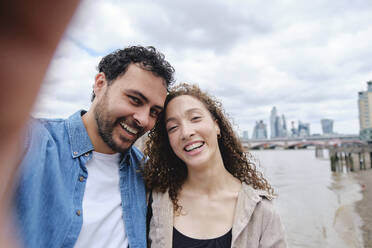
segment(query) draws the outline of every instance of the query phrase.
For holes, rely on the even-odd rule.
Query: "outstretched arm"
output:
[[[0,61],[0,155],[1,159],[0,168],[0,247],[14,247],[14,237],[7,236],[14,232],[10,231],[9,209],[13,184],[18,163],[20,159],[20,144],[18,144],[23,129],[36,98],[49,63],[66,27],[70,20],[78,4],[78,0],[51,1],[45,0],[34,1],[24,0],[16,0],[8,1],[0,1],[0,52],[1,56]]]

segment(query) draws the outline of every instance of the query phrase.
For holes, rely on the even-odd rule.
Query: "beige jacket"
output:
[[[284,229],[281,223],[280,218],[274,209],[272,202],[272,197],[265,192],[256,190],[249,186],[243,183],[238,198],[232,230],[232,243],[231,247],[236,248],[269,248],[280,248],[287,247],[285,238]],[[172,248],[173,222],[173,206],[168,194],[168,192],[164,193],[153,192],[153,201],[152,206],[153,212],[153,216],[150,223],[150,229],[149,238],[151,241],[151,248]]]

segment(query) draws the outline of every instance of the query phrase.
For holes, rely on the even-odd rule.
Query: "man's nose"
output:
[[[147,111],[143,110],[139,111],[138,111],[133,115],[135,122],[136,120],[136,124],[143,128],[147,131],[147,127],[149,122],[149,115]]]

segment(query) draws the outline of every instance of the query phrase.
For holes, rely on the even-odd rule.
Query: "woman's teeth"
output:
[[[185,147],[184,150],[188,152],[198,148],[202,146],[204,143],[202,142],[196,142],[198,143],[194,143]]]

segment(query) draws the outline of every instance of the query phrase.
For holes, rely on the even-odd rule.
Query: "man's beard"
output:
[[[128,146],[124,148],[120,146],[114,141],[113,136],[113,130],[115,126],[120,125],[119,123],[125,118],[121,118],[114,120],[116,121],[111,120],[111,119],[107,110],[107,96],[105,95],[103,99],[98,103],[94,110],[94,116],[96,121],[98,132],[98,133],[102,139],[113,151],[121,153],[125,153],[129,148],[135,141],[135,140],[131,141],[122,136],[119,136],[119,139],[123,142],[128,144]]]

